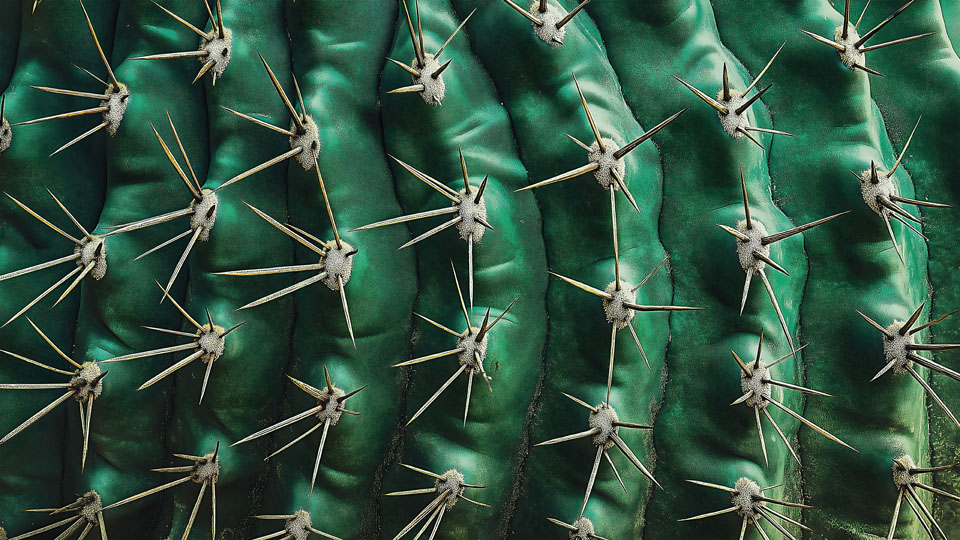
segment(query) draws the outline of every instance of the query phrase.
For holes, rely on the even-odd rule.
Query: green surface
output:
[[[934,30],[934,37],[866,53],[881,78],[843,67],[833,50],[799,33],[800,28],[831,37],[843,14],[842,0],[593,2],[566,26],[565,46],[552,48],[535,37],[529,22],[500,1],[420,0],[425,50],[435,52],[473,9],[478,11],[444,50],[446,97],[441,107],[427,106],[417,94],[387,92],[410,83],[410,75],[384,57],[408,63],[414,56],[403,8],[393,0],[224,0],[223,16],[234,37],[231,63],[214,87],[209,76],[190,84],[202,64],[191,58],[139,62],[135,56],[196,49],[199,37],[146,0],[88,2],[86,6],[114,72],[132,96],[117,136],[98,133],[50,158],[50,152],[98,123],[98,114],[15,127],[12,147],[0,155],[0,188],[72,234],[78,234],[43,188],[51,189],[89,231],[184,208],[191,200],[150,127],[155,127],[183,165],[165,114],[170,114],[201,184],[210,189],[290,148],[285,136],[230,115],[225,106],[285,128],[292,122],[257,55],[263,55],[298,110],[294,75],[321,139],[320,167],[342,240],[359,250],[346,289],[357,347],[350,342],[338,293],[319,283],[265,305],[235,312],[237,307],[308,277],[309,273],[251,277],[219,276],[213,272],[316,262],[317,256],[255,215],[244,202],[326,241],[334,238],[315,172],[294,161],[273,166],[219,192],[218,218],[209,240],[196,244],[170,294],[200,323],[210,314],[221,327],[249,321],[226,338],[226,352],[214,365],[204,401],[198,404],[205,366],[197,361],[145,391],[136,387],[189,352],[112,363],[94,408],[89,455],[81,474],[82,433],[73,399],[0,447],[0,524],[13,536],[53,522],[51,517],[21,510],[62,506],[94,488],[108,504],[179,477],[149,469],[182,465],[171,453],[203,455],[221,443],[216,538],[251,538],[278,531],[283,522],[254,520],[253,515],[311,511],[314,527],[342,538],[391,538],[429,502],[430,496],[386,497],[385,492],[431,487],[433,480],[398,466],[402,462],[441,473],[454,467],[483,488],[465,493],[488,508],[461,502],[445,516],[436,539],[563,538],[567,534],[545,518],[576,521],[595,451],[588,438],[540,448],[538,442],[586,429],[587,411],[564,397],[563,391],[595,405],[604,400],[611,332],[599,299],[548,274],[547,269],[603,290],[614,278],[609,196],[590,174],[532,191],[515,190],[587,163],[585,152],[565,136],[594,140],[571,75],[575,74],[601,134],[622,145],[683,108],[685,114],[625,157],[627,182],[641,212],[616,193],[622,280],[635,284],[670,256],[638,293],[638,304],[700,306],[708,311],[637,314],[632,322],[652,366],[649,372],[628,330],[618,332],[612,404],[622,420],[655,426],[620,433],[665,489],[657,489],[615,449],[610,452],[628,490],[626,495],[604,460],[585,515],[609,539],[738,538],[741,521],[734,513],[688,523],[676,520],[730,506],[727,494],[684,482],[691,478],[731,486],[741,475],[777,488],[771,496],[817,507],[784,512],[816,531],[788,527],[797,538],[866,539],[886,536],[896,497],[890,459],[905,451],[922,465],[960,462],[960,432],[909,375],[870,379],[883,364],[881,336],[854,312],[857,308],[884,326],[928,302],[918,325],[960,307],[956,209],[921,209],[925,242],[895,222],[907,264],[899,263],[882,220],[865,205],[851,171],[892,166],[919,115],[924,117],[894,178],[902,196],[953,204],[960,199],[955,138],[960,10],[952,1],[919,0],[870,42],[880,42]],[[81,363],[183,343],[185,338],[144,330],[141,325],[193,331],[153,282],[166,283],[187,242],[186,238],[133,263],[135,256],[187,229],[185,219],[108,238],[108,275],[85,281],[53,310],[59,289],[26,313],[57,345]],[[101,93],[103,86],[70,64],[105,74],[79,7],[73,0],[44,0],[32,15],[33,0],[0,2],[0,83],[11,123],[90,107],[93,100],[40,92],[29,84]],[[799,466],[764,418],[769,467],[764,465],[752,410],[738,404],[740,370],[729,351],[752,360],[762,331],[766,363],[790,352],[772,305],[757,277],[742,316],[738,312],[744,277],[732,238],[717,227],[743,220],[742,167],[754,217],[772,233],[850,209],[850,214],[772,246],[771,254],[791,275],[766,270],[796,343],[809,346],[773,369],[776,379],[831,393],[829,398],[776,388],[773,396],[858,449],[853,453],[771,407],[771,413],[801,457]],[[466,427],[463,418],[467,377],[463,374],[412,424],[406,422],[459,366],[453,356],[399,369],[392,364],[456,347],[456,338],[414,316],[414,311],[459,332],[466,328],[449,264],[467,294],[467,245],[453,227],[406,249],[396,249],[452,215],[351,233],[370,222],[448,206],[450,202],[387,157],[396,157],[458,191],[463,188],[458,150],[462,150],[474,190],[485,176],[489,229],[474,249],[475,285],[472,326],[516,303],[490,335],[487,362],[492,389],[475,376]],[[322,387],[324,365],[345,392],[367,385],[327,437],[314,492],[309,491],[319,431],[267,462],[262,459],[314,425],[309,419],[232,449],[235,441],[315,405],[285,375]],[[673,79],[675,75],[714,96],[726,64],[733,89],[745,88],[784,41],[784,48],[762,80],[775,86],[749,110],[750,124],[795,133],[795,139],[758,134],[766,150],[724,134],[714,111]],[[112,539],[181,537],[200,487],[192,482],[104,513]],[[4,198],[0,203],[0,274],[66,255],[71,244]],[[0,316],[4,321],[74,266],[73,262],[0,283]],[[68,366],[21,318],[0,329],[0,348],[67,370]],[[6,433],[55,398],[57,390],[19,392],[0,390],[0,432]],[[4,356],[0,361],[0,382],[62,382],[64,377]],[[946,534],[960,534],[960,504],[924,494]],[[202,29],[211,27],[201,2],[166,0],[162,5]],[[960,321],[950,318],[920,338],[929,344],[960,341]],[[958,383],[921,369],[938,393],[959,413]],[[863,32],[901,5],[900,0],[873,0],[860,27]],[[905,505],[896,538],[922,538],[926,533]],[[209,488],[190,537],[210,535]],[[930,481],[944,490],[960,492],[959,473],[946,470]],[[949,350],[932,357],[954,367]]]

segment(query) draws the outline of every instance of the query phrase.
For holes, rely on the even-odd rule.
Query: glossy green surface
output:
[[[220,443],[216,538],[249,539],[278,531],[284,522],[255,520],[252,515],[311,511],[314,527],[342,538],[393,538],[430,500],[430,496],[386,497],[386,492],[431,487],[433,480],[398,466],[405,463],[440,473],[455,468],[483,488],[464,493],[488,508],[461,501],[445,516],[436,539],[563,538],[568,534],[545,518],[576,521],[596,449],[585,439],[536,448],[538,442],[586,429],[587,411],[563,396],[564,391],[594,405],[604,401],[611,333],[599,298],[547,274],[548,270],[602,289],[615,280],[609,195],[590,174],[531,191],[515,190],[587,163],[585,152],[565,136],[594,140],[571,75],[575,74],[601,134],[621,146],[684,107],[685,114],[625,157],[626,181],[641,213],[616,192],[621,280],[634,285],[670,256],[638,292],[637,304],[703,306],[707,311],[638,313],[632,321],[651,365],[650,371],[626,328],[617,333],[612,405],[624,421],[653,425],[653,430],[621,430],[624,439],[665,489],[656,488],[615,449],[610,452],[628,492],[603,460],[585,514],[609,539],[737,539],[742,521],[735,513],[687,523],[678,519],[729,507],[729,495],[683,481],[694,479],[731,486],[742,475],[776,489],[766,495],[815,507],[782,510],[816,531],[787,527],[797,538],[866,539],[886,536],[896,497],[890,460],[905,451],[923,465],[960,462],[960,431],[908,375],[872,376],[883,366],[882,337],[853,311],[858,309],[885,326],[928,302],[918,325],[960,307],[956,209],[917,208],[928,243],[894,222],[907,263],[900,264],[882,220],[866,206],[850,170],[892,166],[920,114],[924,117],[894,178],[902,196],[949,203],[960,200],[955,139],[960,66],[955,1],[920,0],[873,39],[879,42],[933,30],[934,37],[866,53],[883,78],[843,68],[833,50],[799,33],[801,28],[830,37],[842,20],[842,0],[593,2],[567,25],[563,47],[552,48],[535,37],[529,22],[503,3],[477,0],[419,0],[424,46],[434,53],[475,8],[468,25],[444,48],[446,96],[441,107],[427,106],[417,94],[387,92],[411,84],[410,75],[384,57],[408,63],[414,56],[403,8],[392,0],[223,0],[223,19],[234,35],[232,58],[222,79],[191,82],[202,64],[191,58],[140,62],[135,56],[196,49],[199,37],[146,0],[88,2],[86,7],[118,79],[129,87],[132,98],[116,137],[97,133],[51,158],[50,152],[99,122],[99,114],[15,127],[13,146],[0,155],[0,188],[72,234],[78,234],[44,189],[49,187],[90,231],[183,208],[192,200],[151,130],[152,124],[183,165],[165,114],[170,115],[201,184],[210,189],[290,148],[285,136],[231,115],[224,106],[287,128],[292,120],[257,55],[263,55],[299,112],[294,76],[321,137],[319,165],[342,240],[359,250],[346,291],[357,347],[350,342],[339,293],[319,283],[267,304],[236,312],[237,307],[308,277],[309,273],[246,277],[213,275],[228,270],[315,263],[318,256],[258,217],[244,202],[326,241],[334,238],[315,171],[291,159],[219,191],[218,218],[208,241],[197,242],[170,294],[194,319],[227,327],[248,321],[228,337],[199,404],[205,365],[195,361],[149,389],[135,389],[189,352],[112,363],[95,406],[86,465],[81,474],[82,433],[74,399],[0,447],[0,524],[13,536],[53,522],[53,517],[21,510],[62,506],[92,488],[109,504],[179,477],[149,469],[183,465],[172,453],[203,455]],[[60,289],[25,313],[61,348],[81,363],[183,343],[187,339],[142,329],[142,325],[194,331],[152,281],[166,283],[188,240],[184,239],[133,263],[135,256],[187,229],[186,218],[108,238],[108,275],[85,281],[53,310]],[[11,123],[91,107],[91,100],[40,92],[29,84],[101,93],[103,86],[70,64],[105,74],[78,4],[71,0],[44,0],[32,15],[33,0],[0,2],[0,81]],[[837,220],[773,245],[771,254],[791,275],[766,270],[795,342],[807,348],[773,368],[776,379],[831,393],[825,398],[777,388],[773,397],[858,449],[845,449],[772,407],[770,412],[800,456],[799,466],[765,418],[766,466],[751,409],[728,404],[740,396],[740,371],[730,352],[750,361],[763,332],[765,363],[790,351],[762,282],[754,278],[745,311],[738,314],[744,278],[732,238],[717,227],[743,220],[742,168],[753,218],[774,233],[849,209]],[[463,424],[467,374],[462,375],[413,423],[407,421],[459,367],[454,355],[399,369],[395,363],[455,348],[457,338],[412,315],[416,312],[460,333],[466,327],[449,264],[467,296],[467,245],[454,227],[400,251],[400,245],[451,218],[452,214],[362,231],[350,230],[388,218],[446,207],[451,202],[388,158],[392,155],[458,191],[464,189],[458,151],[462,150],[474,191],[485,176],[489,229],[474,249],[473,327],[517,301],[490,334],[486,367],[492,390],[475,376],[467,422]],[[105,513],[110,538],[182,537],[200,486],[190,482]],[[310,418],[240,446],[230,444],[317,404],[285,376],[322,388],[324,367],[344,392],[367,385],[327,437],[314,491],[309,493],[319,430],[275,458],[262,459],[315,425]],[[776,85],[748,113],[752,125],[795,133],[795,139],[757,134],[765,149],[723,133],[715,111],[683,88],[674,75],[714,96],[726,64],[733,89],[743,89],[787,42],[762,81]],[[0,203],[0,274],[66,255],[71,244],[4,198]],[[0,283],[0,316],[4,321],[74,266],[73,262]],[[0,349],[68,369],[23,317],[0,329]],[[59,390],[0,392],[0,432],[6,433],[55,398]],[[62,382],[60,376],[3,355],[0,382]],[[960,533],[960,504],[923,494],[947,535]],[[167,0],[162,5],[203,30],[212,28],[201,1]],[[958,342],[960,321],[950,319],[920,335],[925,343]],[[950,407],[960,413],[957,382],[920,370]],[[869,28],[901,5],[898,0],[873,0],[859,28]],[[197,513],[191,539],[210,536],[210,489]],[[922,538],[925,532],[905,505],[896,538]],[[946,470],[929,481],[939,488],[960,492],[960,474]],[[932,357],[955,367],[947,350]]]

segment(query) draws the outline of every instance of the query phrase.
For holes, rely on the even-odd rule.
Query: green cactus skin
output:
[[[888,125],[888,131],[897,148],[901,146],[918,111],[908,111],[908,103],[897,96],[902,92],[918,92],[922,84],[912,78],[922,75],[933,85],[956,85],[960,80],[960,60],[956,54],[960,49],[960,6],[952,2],[933,3],[922,4],[899,23],[898,32],[912,33],[922,25],[938,32],[936,36],[918,42],[912,53],[891,48],[888,54],[876,59],[877,70],[886,70],[888,77],[905,80],[907,86],[897,87],[884,80],[875,82],[872,94]],[[939,199],[954,201],[960,193],[955,183],[956,175],[949,171],[955,171],[960,158],[939,140],[937,135],[958,119],[958,114],[945,95],[937,94],[922,99],[923,119],[911,145],[911,160],[907,169],[921,198]],[[931,313],[942,314],[954,311],[960,295],[952,284],[952,271],[960,260],[955,249],[944,234],[960,225],[957,216],[949,212],[939,213],[932,208],[929,221],[924,222],[930,256],[927,268],[927,276],[931,289]],[[929,405],[930,456],[943,463],[960,461],[959,437],[951,421],[934,405]],[[960,509],[935,497],[934,512],[948,535],[960,534]],[[959,405],[956,382],[932,376],[930,383],[952,410]],[[932,328],[928,342],[946,342],[960,338],[959,322],[948,319],[949,325]],[[954,475],[940,475],[935,478],[935,487],[956,492],[960,482]],[[881,2],[881,10],[891,9],[890,2]],[[908,57],[914,58],[913,62],[905,63]]]
[[[552,47],[535,36],[528,21],[503,3],[474,0],[419,0],[425,50],[434,53],[475,8],[470,20],[444,50],[446,94],[441,106],[427,106],[417,94],[388,92],[410,84],[410,74],[383,58],[414,59],[404,8],[392,0],[224,0],[222,18],[234,36],[231,62],[214,86],[195,58],[143,61],[138,56],[197,49],[198,36],[148,1],[87,1],[86,9],[117,78],[131,90],[129,106],[115,136],[98,133],[49,158],[50,152],[94,125],[90,115],[14,128],[13,144],[0,155],[0,188],[73,234],[44,188],[49,188],[89,231],[180,209],[191,201],[154,135],[151,124],[178,158],[168,113],[201,184],[210,189],[290,149],[287,138],[229,114],[224,106],[286,128],[292,119],[264,70],[261,54],[298,110],[294,76],[322,141],[318,163],[342,240],[358,249],[346,291],[356,348],[347,329],[338,292],[318,284],[253,309],[236,308],[308,277],[297,273],[238,278],[215,272],[316,262],[317,256],[256,216],[244,202],[326,241],[334,238],[315,171],[290,159],[218,192],[217,219],[209,238],[195,245],[169,294],[195,319],[228,327],[248,321],[226,338],[226,353],[216,361],[201,404],[204,364],[193,362],[147,390],[137,387],[182,357],[166,355],[108,364],[103,393],[95,402],[87,461],[81,473],[82,431],[73,399],[0,447],[0,538],[13,537],[55,521],[24,509],[60,507],[95,489],[107,505],[180,477],[150,469],[183,465],[170,454],[205,455],[218,446],[217,539],[248,539],[276,532],[284,525],[252,517],[309,511],[313,527],[341,538],[393,538],[429,501],[428,495],[393,497],[385,493],[431,486],[433,480],[400,466],[400,462],[440,473],[456,468],[477,489],[449,511],[435,537],[450,540],[569,537],[546,517],[576,522],[595,451],[588,438],[540,448],[534,444],[584,429],[588,411],[562,396],[565,392],[594,405],[604,401],[611,328],[598,298],[547,274],[548,270],[602,289],[615,278],[609,196],[590,174],[530,191],[516,190],[586,163],[583,151],[563,135],[593,141],[571,74],[575,74],[601,134],[621,146],[683,108],[685,114],[625,157],[625,177],[641,213],[616,193],[621,279],[635,284],[670,256],[638,292],[638,304],[705,307],[707,312],[637,313],[633,323],[652,370],[627,333],[618,331],[611,403],[621,420],[654,426],[652,430],[621,430],[622,437],[665,489],[656,488],[616,450],[610,452],[628,493],[603,459],[586,512],[600,536],[611,539],[738,538],[742,520],[734,513],[686,523],[679,519],[729,507],[729,494],[685,482],[688,478],[732,487],[743,476],[762,486],[783,485],[763,495],[817,508],[777,508],[816,532],[784,523],[797,538],[864,539],[886,537],[897,496],[891,460],[905,453],[926,467],[960,462],[960,431],[910,376],[889,374],[868,383],[884,363],[881,336],[854,312],[859,310],[885,326],[927,304],[917,325],[960,308],[956,210],[912,207],[929,242],[893,223],[906,263],[897,258],[882,220],[866,206],[850,171],[892,166],[920,115],[924,117],[893,180],[904,197],[955,204],[960,165],[950,137],[960,120],[953,99],[960,84],[960,10],[954,1],[919,0],[883,30],[878,42],[933,31],[932,37],[868,53],[869,65],[886,78],[846,69],[831,49],[799,33],[800,28],[829,37],[843,21],[843,0],[593,2],[565,27],[564,46]],[[56,345],[82,363],[184,343],[183,339],[141,327],[193,330],[152,281],[166,283],[186,244],[186,238],[132,263],[137,255],[186,230],[184,219],[108,238],[108,271],[103,280],[88,279],[54,308],[52,294],[26,313]],[[78,4],[65,0],[0,2],[0,79],[7,121],[17,122],[89,107],[81,98],[44,93],[28,85],[101,92],[103,87],[71,64],[104,73]],[[490,334],[486,366],[493,392],[475,376],[466,426],[463,422],[466,375],[460,377],[413,423],[408,420],[459,367],[453,355],[402,369],[391,365],[455,347],[456,338],[413,315],[414,311],[458,332],[466,328],[449,264],[467,295],[467,245],[453,228],[401,250],[396,249],[450,215],[368,230],[352,230],[384,219],[445,207],[448,201],[388,157],[394,156],[457,191],[463,189],[458,150],[462,150],[474,190],[485,177],[489,229],[474,247],[474,328],[518,300]],[[837,220],[772,245],[771,256],[791,274],[767,273],[799,353],[773,367],[777,380],[828,392],[829,398],[776,388],[773,397],[857,449],[851,452],[772,407],[770,412],[799,456],[799,466],[765,418],[763,426],[769,465],[764,465],[753,412],[738,404],[740,371],[730,352],[752,361],[762,331],[766,364],[791,352],[763,284],[754,279],[743,314],[737,314],[744,280],[733,239],[717,227],[744,219],[739,171],[743,170],[752,218],[773,233],[849,210]],[[103,513],[112,538],[171,538],[183,535],[200,486],[190,482]],[[762,80],[775,86],[748,111],[751,125],[795,133],[795,138],[756,134],[766,150],[724,134],[715,112],[672,78],[676,75],[712,96],[726,65],[732,89],[744,89],[785,41],[786,45]],[[327,436],[313,494],[309,494],[319,432],[266,461],[262,460],[316,424],[308,419],[242,445],[231,444],[317,404],[286,377],[323,387],[325,367],[336,386],[348,391],[367,385]],[[0,274],[63,256],[70,245],[7,199],[0,204]],[[0,283],[3,322],[72,267],[64,265]],[[23,317],[0,329],[0,349],[68,369]],[[0,390],[0,431],[4,434],[51,401],[54,391],[17,392]],[[62,382],[63,377],[2,355],[0,382]],[[947,535],[960,535],[960,504],[923,492],[922,497]],[[212,28],[201,1],[165,0],[163,6],[203,30]],[[923,344],[960,341],[960,322],[953,317],[916,336]],[[952,410],[960,412],[956,381],[919,370]],[[903,4],[900,0],[873,0],[859,28],[870,28]],[[904,503],[894,538],[925,538],[921,524]],[[210,535],[209,486],[190,537]],[[942,470],[928,484],[957,493],[960,475]],[[954,368],[949,350],[932,357]]]

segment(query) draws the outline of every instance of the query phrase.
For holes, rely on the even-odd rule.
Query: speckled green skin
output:
[[[626,179],[642,213],[617,194],[622,280],[636,284],[669,253],[671,261],[639,290],[638,303],[706,306],[707,312],[639,313],[633,322],[653,367],[648,371],[628,332],[619,332],[612,402],[622,420],[653,425],[654,431],[620,431],[665,489],[653,486],[616,451],[610,452],[630,492],[625,495],[604,461],[586,513],[603,537],[644,539],[737,538],[741,520],[732,514],[686,524],[677,519],[728,507],[727,495],[683,482],[689,478],[729,485],[745,475],[764,485],[784,483],[772,496],[818,507],[788,514],[816,530],[797,538],[868,539],[886,535],[895,498],[890,459],[905,451],[924,465],[960,461],[960,433],[908,375],[868,381],[882,365],[881,336],[854,313],[857,308],[885,325],[928,301],[922,322],[960,307],[954,271],[960,264],[954,238],[960,219],[953,209],[923,209],[925,243],[895,224],[908,264],[900,265],[880,218],[867,208],[849,171],[894,162],[919,114],[924,118],[895,180],[905,196],[950,203],[960,200],[955,144],[960,12],[953,1],[920,0],[877,37],[877,42],[933,30],[935,37],[867,54],[884,79],[845,69],[830,49],[798,33],[801,28],[829,36],[842,19],[843,2],[822,0],[594,2],[568,25],[564,47],[552,49],[532,35],[529,22],[498,1],[420,0],[426,50],[433,53],[472,9],[479,10],[444,52],[446,93],[442,107],[427,107],[417,95],[385,93],[411,80],[384,56],[408,63],[414,56],[402,11],[392,0],[273,0],[223,3],[225,23],[234,33],[233,57],[223,79],[189,84],[200,65],[192,59],[141,62],[133,56],[195,49],[198,37],[145,0],[88,2],[86,7],[118,78],[130,87],[131,103],[115,138],[100,133],[49,159],[48,153],[94,124],[90,116],[15,128],[13,146],[0,156],[0,187],[70,232],[69,224],[42,188],[49,187],[90,230],[179,209],[190,201],[149,126],[173,143],[164,112],[169,111],[201,182],[210,188],[288,149],[286,138],[228,114],[220,106],[262,115],[277,126],[291,121],[256,56],[262,53],[292,98],[294,74],[321,135],[320,165],[342,238],[359,250],[347,289],[357,346],[350,344],[337,293],[319,284],[269,304],[238,312],[237,307],[307,276],[229,277],[212,272],[315,262],[316,256],[255,216],[243,201],[326,240],[333,237],[315,174],[294,162],[272,167],[220,192],[219,217],[209,240],[198,244],[170,294],[201,322],[206,307],[221,326],[250,321],[228,337],[202,405],[197,404],[204,366],[197,363],[143,392],[135,388],[180,357],[171,355],[112,364],[96,406],[86,470],[80,475],[81,429],[73,400],[0,447],[0,524],[14,536],[52,521],[20,510],[59,506],[94,488],[107,504],[176,478],[148,469],[181,464],[170,453],[205,454],[221,441],[217,538],[250,538],[279,530],[281,522],[254,521],[250,516],[310,510],[315,527],[343,538],[392,538],[430,499],[383,497],[389,491],[430,487],[432,480],[397,466],[400,461],[442,473],[453,467],[484,488],[466,493],[491,509],[460,502],[443,520],[437,539],[564,538],[546,517],[575,521],[595,451],[586,439],[535,449],[536,442],[585,429],[586,411],[562,396],[564,391],[595,404],[604,399],[610,332],[599,299],[547,275],[550,270],[603,289],[613,278],[609,198],[590,175],[530,192],[513,191],[585,163],[585,153],[563,135],[593,140],[570,75],[576,74],[601,133],[622,145],[685,106],[686,114],[626,157]],[[152,281],[165,282],[187,240],[132,263],[134,256],[186,229],[182,220],[108,239],[109,271],[103,281],[88,280],[52,311],[53,295],[27,313],[57,345],[85,362],[184,342],[139,327],[189,328]],[[474,188],[489,174],[485,199],[493,229],[476,248],[474,327],[520,298],[492,333],[486,365],[494,392],[476,377],[468,422],[463,428],[464,375],[409,427],[405,422],[459,366],[451,356],[401,370],[390,365],[455,347],[455,338],[412,316],[414,310],[459,332],[465,329],[449,266],[452,259],[466,292],[466,245],[453,228],[400,252],[395,248],[449,216],[359,232],[347,231],[378,220],[446,206],[450,202],[386,158],[389,152],[453,188],[463,188],[457,150],[462,148]],[[104,74],[78,5],[69,0],[45,0],[31,16],[32,0],[0,2],[0,86],[5,87],[7,119],[18,121],[88,107],[90,101],[32,90],[30,84],[99,92],[102,88],[70,63]],[[757,278],[742,316],[737,315],[743,279],[732,238],[715,226],[744,218],[738,178],[742,165],[754,216],[773,232],[849,209],[839,220],[774,245],[771,254],[791,275],[767,271],[801,354],[774,367],[777,379],[832,393],[829,399],[776,390],[774,396],[858,449],[857,454],[770,410],[802,458],[799,467],[764,419],[769,467],[764,466],[751,410],[727,405],[740,395],[739,370],[729,351],[752,359],[762,330],[767,363],[789,352],[772,306]],[[362,416],[346,416],[330,430],[313,497],[307,493],[320,432],[268,462],[261,459],[312,426],[309,420],[233,449],[228,444],[313,405],[284,375],[322,386],[324,365],[343,391],[370,385],[348,403]],[[789,42],[763,80],[776,86],[751,109],[751,124],[796,133],[798,138],[760,137],[767,150],[723,134],[715,112],[675,82],[674,74],[713,95],[726,62],[733,88],[742,90],[784,41]],[[199,486],[191,483],[105,513],[111,538],[181,537]],[[0,274],[63,255],[70,244],[7,201],[0,203]],[[3,321],[70,268],[65,266],[0,283]],[[67,368],[22,318],[0,330],[0,348]],[[0,433],[11,429],[55,397],[52,392],[0,392]],[[63,378],[7,357],[0,359],[0,382],[58,382]],[[960,505],[926,497],[947,534],[960,534]],[[200,1],[168,0],[163,5],[200,27],[210,28]],[[874,0],[860,28],[869,28],[899,6],[898,0]],[[960,341],[960,322],[949,318],[922,341]],[[956,383],[937,376],[929,380],[956,412],[960,409]],[[918,538],[925,533],[905,507],[896,538]],[[209,536],[209,494],[191,537]],[[942,489],[960,491],[959,475],[945,471],[933,480]],[[934,357],[955,368],[949,351]]]

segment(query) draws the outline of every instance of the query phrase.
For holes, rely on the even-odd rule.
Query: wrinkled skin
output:
[[[683,524],[677,519],[728,507],[729,495],[684,482],[691,478],[731,486],[743,475],[763,486],[784,483],[770,496],[817,506],[783,511],[817,532],[787,526],[798,538],[866,539],[886,536],[896,495],[890,460],[904,452],[922,464],[960,462],[960,432],[910,377],[888,375],[868,383],[883,363],[880,335],[853,312],[857,308],[885,325],[928,303],[918,324],[959,308],[957,214],[951,209],[922,209],[924,241],[895,223],[907,264],[899,263],[881,219],[866,207],[850,171],[894,162],[919,115],[923,120],[893,181],[903,196],[949,203],[960,201],[960,161],[951,137],[958,122],[960,11],[954,1],[920,0],[878,36],[878,42],[934,30],[933,37],[868,53],[883,79],[844,68],[829,48],[798,33],[800,27],[829,37],[842,20],[842,0],[594,2],[567,26],[562,48],[537,40],[528,21],[502,3],[476,0],[420,0],[425,49],[434,53],[473,8],[479,10],[446,49],[444,106],[429,107],[416,95],[386,92],[410,84],[410,75],[383,58],[414,58],[403,10],[392,0],[224,0],[223,16],[234,37],[231,64],[213,87],[208,76],[190,85],[200,65],[195,59],[136,61],[136,56],[196,49],[198,37],[146,0],[103,0],[86,5],[108,59],[132,97],[117,135],[99,133],[50,158],[48,153],[93,125],[90,115],[15,128],[13,146],[0,155],[0,188],[70,232],[72,227],[43,189],[49,187],[90,231],[182,208],[190,199],[149,126],[173,143],[164,112],[169,112],[202,185],[208,189],[290,148],[285,137],[228,114],[222,107],[255,114],[285,129],[291,120],[257,57],[262,54],[295,104],[295,75],[322,144],[318,161],[342,238],[359,249],[346,289],[357,346],[351,345],[338,294],[320,283],[248,311],[235,309],[307,276],[220,277],[213,272],[317,262],[315,255],[257,217],[244,202],[327,241],[333,236],[315,174],[294,161],[272,167],[219,192],[218,218],[208,241],[196,245],[170,294],[196,319],[227,327],[249,321],[229,336],[201,404],[197,404],[205,367],[196,362],[142,392],[136,387],[181,357],[169,355],[111,364],[95,407],[87,463],[80,474],[81,428],[73,400],[0,447],[0,524],[13,536],[53,522],[49,516],[20,510],[59,507],[93,488],[108,504],[176,478],[149,469],[181,465],[171,453],[205,455],[220,441],[217,538],[253,538],[282,527],[251,516],[310,511],[314,527],[343,538],[391,538],[430,501],[427,496],[385,497],[386,492],[428,487],[433,481],[399,466],[400,461],[440,473],[454,468],[483,489],[466,493],[490,509],[460,501],[444,518],[437,539],[562,538],[567,534],[545,518],[576,522],[595,450],[585,439],[535,449],[533,443],[585,429],[587,411],[562,396],[564,391],[595,405],[604,400],[610,333],[599,299],[547,275],[547,269],[602,289],[613,280],[609,197],[590,175],[519,194],[514,190],[584,164],[587,155],[563,135],[593,141],[570,75],[575,72],[601,134],[622,145],[683,107],[689,111],[625,158],[626,180],[642,212],[617,193],[621,279],[636,284],[669,253],[669,262],[638,291],[638,304],[703,306],[708,312],[638,313],[633,322],[653,369],[647,367],[627,331],[618,334],[611,403],[623,420],[655,426],[653,430],[621,430],[622,437],[666,489],[656,489],[615,450],[611,453],[629,493],[625,494],[604,460],[585,513],[601,536],[622,539],[737,538],[741,521],[735,513]],[[55,344],[82,363],[182,343],[181,338],[142,329],[142,325],[193,331],[151,281],[166,281],[186,240],[132,263],[135,256],[186,229],[182,220],[109,238],[109,273],[100,281],[87,280],[53,310],[50,296],[27,313]],[[36,91],[29,84],[101,92],[101,86],[70,64],[105,73],[78,6],[73,0],[16,1],[0,2],[0,81],[11,123],[88,107],[87,100]],[[489,229],[475,249],[474,327],[519,300],[491,333],[486,365],[494,393],[476,377],[466,428],[462,423],[466,377],[462,376],[413,424],[406,421],[459,366],[450,357],[400,369],[390,365],[455,347],[455,338],[413,316],[414,310],[460,333],[465,327],[449,265],[452,258],[466,295],[467,250],[455,227],[399,252],[396,248],[449,216],[350,233],[371,222],[448,206],[450,202],[386,157],[390,153],[458,191],[464,189],[457,150],[462,148],[474,190],[486,174]],[[771,246],[771,256],[791,273],[768,272],[795,342],[810,346],[774,369],[779,380],[828,392],[832,398],[775,390],[775,397],[859,450],[844,449],[776,410],[770,411],[801,457],[797,463],[768,424],[765,429],[769,466],[765,466],[750,408],[728,404],[740,395],[740,372],[729,351],[752,360],[762,330],[766,363],[790,352],[769,299],[756,279],[742,317],[738,312],[743,280],[733,238],[715,226],[744,219],[739,174],[742,166],[754,219],[777,231],[851,209],[843,218]],[[308,420],[238,447],[229,444],[316,404],[285,375],[322,387],[324,365],[341,390],[370,385],[348,402],[355,412],[330,429],[312,497],[309,490],[319,431],[266,463],[263,458],[312,426]],[[759,136],[766,150],[723,133],[715,112],[672,79],[675,74],[713,96],[726,63],[733,88],[743,89],[785,40],[786,46],[763,80],[776,85],[748,112],[751,125],[793,132],[798,138]],[[181,536],[199,487],[190,483],[104,513],[112,539]],[[65,255],[67,242],[4,198],[0,203],[0,274]],[[0,317],[7,318],[66,272],[66,265],[0,283]],[[0,348],[67,369],[22,317],[0,331]],[[6,433],[55,398],[51,391],[0,392],[0,432]],[[6,356],[0,360],[0,382],[61,382],[56,375]],[[947,534],[960,534],[960,504],[923,496]],[[210,28],[202,2],[166,0],[162,5],[200,28]],[[950,319],[917,337],[927,343],[960,341],[960,320]],[[960,413],[957,383],[921,370],[949,406]],[[860,29],[871,27],[900,5],[899,0],[873,0]],[[914,514],[903,509],[897,539],[924,535]],[[934,476],[933,485],[956,493],[960,475],[950,470]],[[210,517],[207,494],[191,536],[207,537]],[[951,366],[949,351],[933,357]]]

